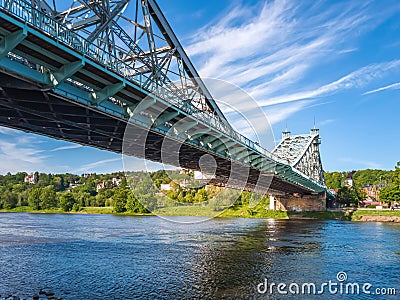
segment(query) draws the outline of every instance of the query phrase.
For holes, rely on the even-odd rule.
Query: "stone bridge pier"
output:
[[[310,195],[285,194],[287,195],[270,195],[270,203],[269,210],[294,211],[326,211],[326,192]]]

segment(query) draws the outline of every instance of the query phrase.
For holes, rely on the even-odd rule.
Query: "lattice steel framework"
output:
[[[311,130],[310,135],[295,135],[291,136],[289,131],[284,132],[281,141],[272,152],[276,156],[312,179],[322,185],[326,187],[319,149],[320,141],[319,130],[315,128]]]
[[[183,99],[187,106],[191,106],[201,113],[206,113],[228,126],[230,126],[213,99],[165,18],[154,0],[84,0],[60,1],[32,0],[32,6],[45,13],[96,46],[96,58],[102,60],[104,64],[119,69],[127,80],[144,80],[143,87],[156,93],[163,93],[163,97]]]
[[[283,141],[272,154],[254,142],[232,129],[210,94],[154,0],[75,0],[71,2],[64,1],[24,0],[0,0],[0,124],[11,127],[80,143],[120,153],[122,149],[123,132],[127,123],[134,123],[140,127],[145,125],[150,130],[149,159],[160,162],[160,144],[164,137],[179,140],[186,148],[182,152],[188,168],[197,168],[195,157],[205,152],[211,154],[220,161],[221,178],[228,176],[231,163],[251,171],[249,182],[252,189],[260,178],[274,177],[273,184],[277,189],[289,192],[303,191],[320,193],[326,191],[318,149],[317,131],[309,136],[299,136]],[[243,172],[237,172],[237,178],[242,180]]]

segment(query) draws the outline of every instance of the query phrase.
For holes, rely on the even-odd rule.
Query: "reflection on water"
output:
[[[339,271],[347,272],[350,281],[366,282],[385,287],[400,287],[400,226],[395,224],[361,223],[330,221],[235,219],[215,219],[207,222],[194,224],[171,223],[156,217],[119,217],[107,215],[46,215],[45,214],[0,214],[0,294],[16,294],[21,297],[31,296],[42,288],[49,288],[64,299],[124,299],[245,298],[261,298],[268,299],[268,295],[257,295],[257,284],[267,279],[276,282],[322,282],[335,279]],[[327,295],[314,297],[331,299]],[[275,294],[271,299],[279,299]]]

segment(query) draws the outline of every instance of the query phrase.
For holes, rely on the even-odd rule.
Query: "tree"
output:
[[[40,173],[38,177],[38,182],[37,184],[41,187],[45,187],[52,184],[52,175],[50,174]]]
[[[127,195],[127,200],[126,207],[127,211],[135,213],[147,213],[149,212],[134,196],[132,192],[133,191],[128,190]]]
[[[82,207],[89,206],[90,204],[90,202],[91,194],[84,189],[75,188],[74,191],[74,196],[77,203]],[[75,190],[77,191],[75,194]]]
[[[359,201],[363,200],[360,191],[355,187],[351,187],[343,186],[338,190],[337,197],[338,202],[342,204],[349,205],[358,205]]]
[[[201,203],[207,201],[208,197],[207,192],[204,188],[200,188],[202,189],[199,189],[194,197],[194,200],[197,202]]]
[[[193,203],[194,201],[194,197],[192,193],[191,192],[187,192],[184,198],[184,202],[189,203]]]
[[[62,210],[68,212],[72,210],[74,206],[75,202],[76,203],[72,193],[62,193],[60,197],[59,205]]]
[[[6,209],[12,209],[16,207],[18,202],[18,198],[17,194],[12,192],[8,190],[5,190],[0,196],[0,202],[2,203],[2,207]]]
[[[325,172],[324,175],[327,187],[333,189],[338,189],[342,186],[347,174],[343,172]]]
[[[41,188],[37,187],[33,187],[29,192],[28,197],[28,203],[31,208],[35,210],[37,210],[41,209],[40,203],[41,201],[40,197],[41,195]]]
[[[157,200],[155,196],[155,187],[152,180],[149,176],[146,175],[138,182],[133,190],[133,194],[138,201],[145,207],[149,210],[152,210],[157,207]]]
[[[56,208],[58,203],[57,202],[56,193],[54,188],[55,187],[51,185],[41,189],[39,198],[40,202],[40,205],[41,209],[45,209]]]
[[[62,176],[58,175],[53,178],[54,187],[57,192],[65,190],[64,189],[64,180]]]
[[[153,172],[151,175],[151,177],[154,183],[157,188],[160,188],[161,184],[167,184],[171,182],[171,180],[169,176],[165,170],[158,170],[160,171]]]
[[[397,163],[390,179],[392,183],[384,188],[380,190],[379,196],[381,200],[389,203],[390,202],[395,202],[399,203],[400,201],[400,162],[397,162]]]
[[[386,187],[380,190],[379,194],[380,200],[388,203],[391,202],[399,202],[400,200],[400,184],[399,186],[396,182],[389,187]]]
[[[113,204],[114,212],[119,213],[125,212],[126,211],[127,197],[127,192],[126,188],[122,188],[122,187],[117,189],[113,196]]]

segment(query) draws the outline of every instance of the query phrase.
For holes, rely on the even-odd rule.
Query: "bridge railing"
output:
[[[88,58],[93,60],[130,81],[145,89],[144,84],[149,83],[153,87],[150,92],[172,104],[191,115],[192,115],[244,145],[271,159],[279,161],[279,158],[275,157],[268,151],[222,122],[211,114],[203,111],[193,106],[188,106],[186,102],[177,95],[176,92],[161,85],[145,74],[139,73],[133,76],[128,74],[136,74],[135,69],[111,53],[86,40],[85,38],[54,19],[49,15],[36,9],[32,4],[24,0],[0,0],[0,8],[7,11],[35,28],[46,34],[50,37]]]
[[[186,101],[179,96],[175,91],[145,75],[139,72],[134,68],[109,52],[89,41],[63,24],[54,19],[49,15],[33,7],[32,4],[24,0],[0,0],[0,9],[7,12],[18,19],[45,34],[56,42],[89,59],[122,77],[123,79],[131,82],[147,92],[156,96],[177,107],[192,116],[231,138],[235,141],[243,145],[269,159],[277,163],[285,164],[287,163],[275,156],[262,147],[233,129],[233,128],[217,119],[214,115],[199,109],[191,105],[188,106]],[[18,60],[27,65],[32,65],[21,57],[14,55],[13,59]],[[300,171],[294,169],[294,172],[300,174]],[[308,178],[308,177],[301,173],[303,177]],[[151,90],[147,89],[150,85]]]

